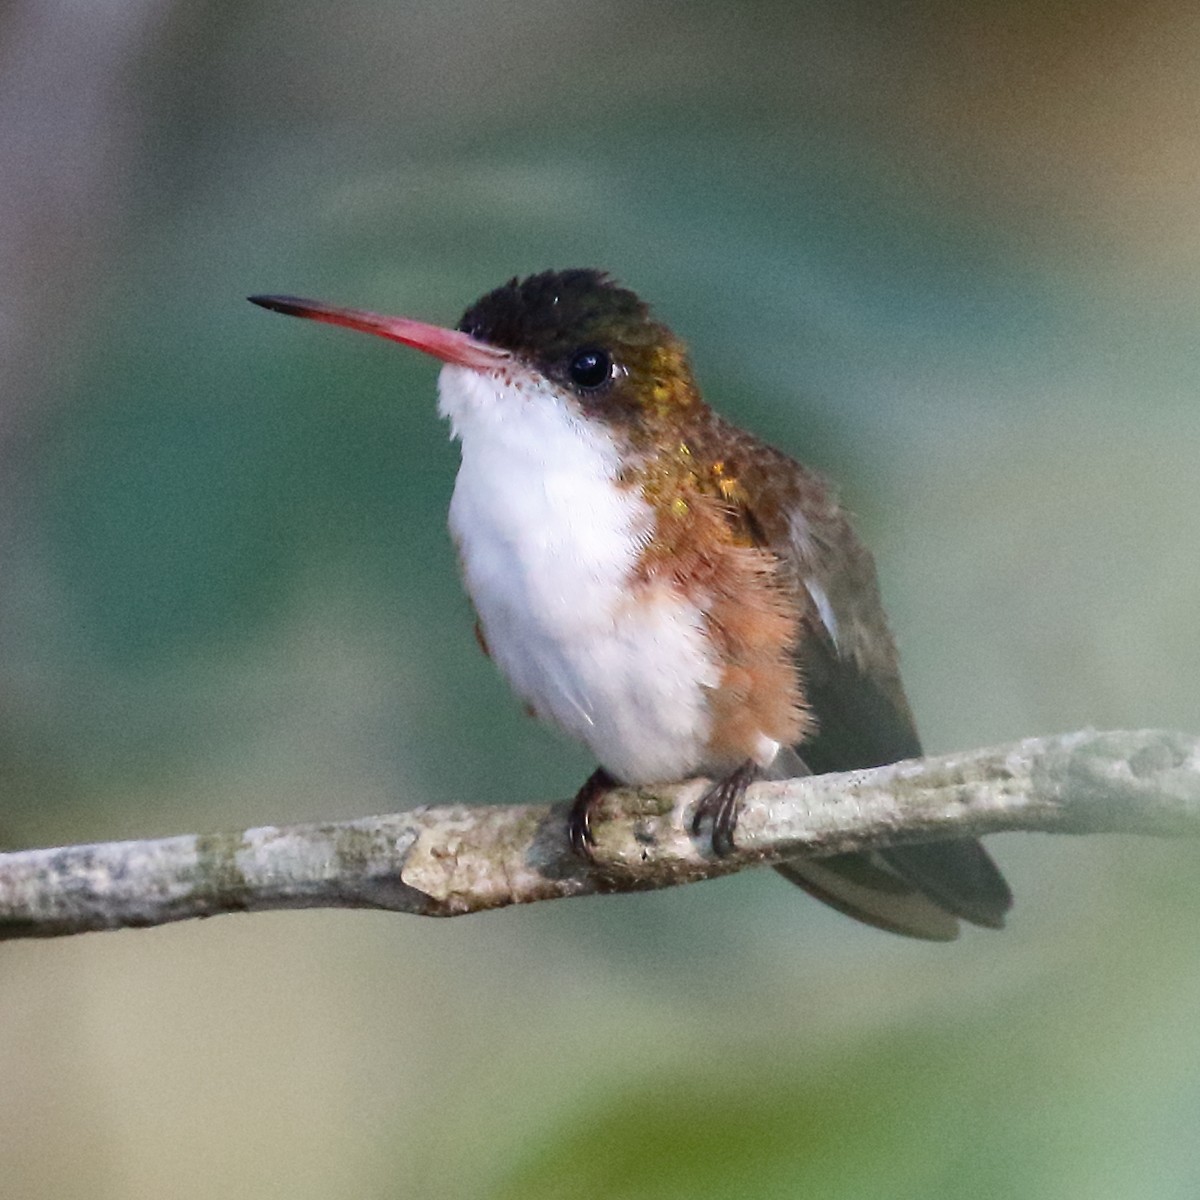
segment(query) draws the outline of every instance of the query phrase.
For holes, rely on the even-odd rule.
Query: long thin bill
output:
[[[321,302],[289,296],[256,295],[248,298],[252,303],[276,312],[337,325],[383,337],[420,350],[445,362],[481,370],[494,369],[511,358],[508,352],[480,341],[463,332],[400,317],[388,316],[358,309],[335,307]]]

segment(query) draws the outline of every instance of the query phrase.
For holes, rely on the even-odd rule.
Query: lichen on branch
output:
[[[574,856],[566,829],[569,804],[425,807],[390,815],[337,822],[0,853],[0,939],[57,936],[97,930],[142,927],[225,913],[312,907],[374,908],[426,916],[454,916],[514,904],[589,894],[670,887],[795,858],[1017,830],[1076,834],[1109,833],[1179,836],[1200,835],[1200,737],[1165,731],[1084,731],[861,770],[751,785],[742,808],[734,852],[719,859],[691,828],[691,815],[707,784],[701,780],[659,787],[619,788],[605,796],[596,814],[594,859],[589,864]]]

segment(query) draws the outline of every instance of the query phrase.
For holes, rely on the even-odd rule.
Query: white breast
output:
[[[710,726],[705,690],[718,684],[719,670],[710,653],[700,608],[666,589],[649,599],[630,600],[628,582],[652,525],[652,511],[637,492],[616,485],[620,455],[602,423],[584,420],[572,403],[536,376],[517,373],[505,378],[447,365],[439,378],[440,408],[462,445],[462,460],[450,509],[450,527],[459,548],[466,585],[493,658],[519,696],[538,714],[584,742],[604,767],[621,780],[634,783],[682,778],[701,767]]]

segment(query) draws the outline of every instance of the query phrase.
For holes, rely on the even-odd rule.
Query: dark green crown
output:
[[[558,357],[584,343],[615,344],[644,343],[661,338],[668,331],[652,320],[648,307],[635,293],[618,285],[606,273],[591,268],[544,272],[521,279],[514,278],[480,298],[464,314],[457,327],[486,342],[508,349],[532,362]]]
[[[647,305],[633,292],[617,284],[605,273],[592,268],[545,272],[522,279],[515,278],[479,299],[464,314],[457,327],[484,342],[509,350],[549,378],[579,389],[579,362],[591,353],[597,368],[602,359],[636,376],[653,369],[660,353],[668,348],[682,355],[682,348],[668,328],[654,320]]]

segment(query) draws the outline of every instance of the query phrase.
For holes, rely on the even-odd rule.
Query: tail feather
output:
[[[944,942],[956,939],[960,929],[956,917],[906,881],[875,863],[872,856],[865,854],[847,854],[817,859],[796,860],[776,865],[776,870],[788,880],[843,914],[885,931],[926,940]]]
[[[1012,893],[1000,872],[982,845],[976,840],[963,839],[946,842],[895,846],[881,854],[889,867],[949,912],[976,925],[994,929],[1003,929],[1006,915],[1013,903]]]
[[[842,913],[870,925],[898,934],[935,941],[950,941],[958,936],[960,919],[986,928],[1001,929],[1013,899],[1008,885],[980,842],[968,838],[942,842],[896,846],[874,853],[851,853],[816,859],[795,860],[775,867],[785,878]],[[811,773],[795,750],[784,749],[768,773],[773,779]]]

